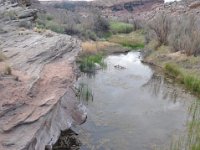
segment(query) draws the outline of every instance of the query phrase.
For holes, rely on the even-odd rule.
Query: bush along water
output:
[[[165,73],[171,77],[173,78],[180,83],[184,85],[184,87],[190,91],[198,96],[200,96],[200,78],[194,75],[190,75],[189,73],[183,71],[174,64],[168,64],[170,63],[166,64],[164,70],[165,68]]]
[[[101,69],[107,66],[106,65],[104,62],[104,55],[102,54],[97,53],[99,54],[86,54],[79,57],[78,61],[79,67],[82,72],[89,73],[94,73],[96,70]]]

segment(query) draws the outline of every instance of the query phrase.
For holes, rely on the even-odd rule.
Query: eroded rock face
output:
[[[0,150],[44,150],[46,145],[51,145],[56,142],[60,134],[61,130],[66,130],[73,124],[80,124],[85,121],[86,117],[85,107],[77,101],[73,87],[76,77],[74,61],[77,54],[80,50],[80,42],[70,36],[57,34],[49,31],[45,31],[42,33],[38,33],[37,30],[30,30],[23,28],[18,28],[16,25],[16,20],[2,20],[5,18],[1,18],[0,25],[6,32],[1,32],[0,39],[0,49],[7,58],[8,59],[4,62],[12,68],[12,75],[4,75],[0,74]],[[26,19],[34,16],[30,15],[25,15],[20,19]],[[1,5],[0,7],[10,7]],[[22,8],[15,7],[15,9],[20,9]],[[1,11],[4,8],[0,8]]]

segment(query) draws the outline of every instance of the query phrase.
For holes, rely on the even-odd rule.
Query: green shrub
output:
[[[198,78],[191,75],[185,75],[184,78],[184,83],[187,89],[191,90],[192,92],[200,94],[200,79],[198,79]]]
[[[38,19],[36,21],[36,27],[40,29],[48,29],[58,33],[65,33],[66,26],[57,22],[58,21],[53,20],[53,17],[51,15],[47,14],[38,14]]]
[[[165,69],[165,73],[166,73],[171,76],[175,78],[177,78],[180,74],[181,76],[181,72],[175,64],[166,64],[164,68]]]
[[[144,44],[136,44],[126,43],[127,42],[121,44],[121,45],[128,48],[135,49],[143,49],[144,48]]]
[[[80,65],[80,70],[83,72],[94,72],[96,69],[96,64],[100,64],[98,65],[103,66],[105,65],[103,61],[103,57],[104,58],[102,54],[96,54],[92,55],[85,55],[81,56],[78,62]]]
[[[51,21],[49,21],[46,25],[46,29],[48,29],[58,33],[65,33],[65,28],[67,28],[63,25],[59,25],[61,24]]]
[[[134,26],[131,24],[120,22],[112,22],[114,21],[110,22],[110,29],[113,34],[120,33],[129,33],[133,31],[134,30]]]
[[[53,18],[51,15],[47,15],[46,18],[49,22],[50,21],[54,19]]]
[[[97,35],[95,34],[96,33],[90,30],[86,30],[85,34],[87,34],[85,36],[89,39],[93,40],[94,41],[98,40],[97,39]]]
[[[110,31],[106,32],[104,32],[101,37],[102,38],[108,39],[109,38],[112,36],[112,32]]]

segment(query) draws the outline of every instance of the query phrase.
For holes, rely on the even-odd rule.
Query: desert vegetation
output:
[[[171,17],[166,14],[162,13],[152,20],[148,25],[148,30],[147,43],[151,44],[154,39],[154,49],[158,49],[150,55],[152,61],[154,59],[155,63],[160,65],[164,67],[165,73],[173,78],[177,81],[185,86],[185,88],[191,91],[199,96],[200,90],[200,85],[199,70],[197,66],[199,66],[200,62],[199,56],[200,52],[200,31],[198,25],[199,21],[197,17],[193,15],[186,15]],[[160,47],[165,50],[160,51]],[[166,46],[160,46],[164,44]],[[173,55],[173,53],[177,53]]]
[[[100,68],[105,67],[105,64],[103,60],[104,56],[104,55],[100,53],[95,53],[97,54],[85,54],[78,57],[80,58],[76,61],[79,63],[79,67],[82,72],[91,73],[95,73],[96,69],[102,69]]]
[[[133,31],[134,30],[134,26],[132,24],[121,22],[115,21],[111,21],[110,24],[110,29],[113,34],[122,33],[129,33]]]
[[[148,28],[146,39],[147,43],[151,41],[152,39],[156,39],[158,43],[158,47],[162,45],[166,45],[170,47],[173,53],[174,52],[181,51],[181,52],[186,54],[188,55],[192,55],[196,56],[200,54],[200,44],[199,46],[200,40],[200,34],[199,25],[198,27],[199,20],[193,15],[186,15],[188,16],[182,15],[184,16],[171,17],[165,13],[161,13],[163,14],[160,14],[156,17],[149,23],[147,28]]]
[[[167,63],[164,68],[165,69],[165,73],[176,80],[176,82],[180,82],[179,83],[184,85],[186,89],[187,89],[197,95],[200,96],[199,93],[200,95],[200,79],[199,77],[194,75],[195,74],[191,74],[183,69],[182,69],[175,64],[173,64]]]
[[[170,36],[169,37],[169,44],[172,48],[173,51],[180,51],[184,52],[188,55],[194,55],[196,56],[200,54],[200,44],[199,46],[200,40],[200,31],[198,26],[199,22],[195,16],[191,15],[187,16],[183,16],[180,18],[175,20],[178,20],[174,23],[173,28],[175,32],[172,32]]]
[[[138,31],[127,34],[120,34],[114,35],[109,38],[108,37],[108,41],[115,43],[121,44],[122,46],[127,47],[133,49],[139,49],[144,48],[144,37],[142,31],[138,30]]]
[[[102,17],[101,13],[97,10],[96,9],[86,10],[82,10],[85,12],[84,14],[77,11],[72,11],[61,9],[63,10],[58,10],[43,14],[44,13],[39,13],[36,25],[37,28],[48,29],[53,31],[59,33],[77,36],[83,40],[97,40],[97,38],[100,38],[104,36],[109,31],[110,27],[109,21]]]
[[[38,25],[42,28],[50,29],[56,32],[61,33],[78,36],[79,37],[86,42],[81,43],[83,51],[80,54],[77,60],[81,71],[92,73],[96,71],[96,69],[101,68],[105,65],[103,60],[105,55],[103,51],[108,47],[114,43],[133,49],[151,49],[150,54],[151,60],[157,65],[162,67],[165,74],[183,87],[195,95],[200,96],[200,79],[199,77],[200,73],[199,69],[200,61],[200,37],[199,20],[196,16],[187,14],[176,16],[171,16],[164,12],[156,14],[156,16],[147,23],[135,19],[131,22],[122,22],[115,20],[109,20],[103,17],[99,11],[93,9],[85,11],[84,9],[84,13],[77,12],[74,6],[70,7],[62,5],[62,8],[66,9],[60,21],[56,21],[59,17],[46,15],[40,20],[45,20],[45,23],[38,21]],[[194,117],[188,126],[189,133],[185,144],[188,149],[199,150],[199,134],[197,134],[199,129],[199,118]],[[87,87],[82,86],[80,89],[85,96],[81,95],[87,99],[92,97]],[[183,149],[180,142],[171,145],[171,149],[176,150]],[[196,105],[191,110],[191,114],[195,116],[196,114]],[[103,37],[108,41],[99,41]],[[54,6],[58,8],[61,8],[61,6]]]
[[[162,14],[157,15],[153,20],[149,22],[148,26],[149,30],[148,32],[150,32],[149,35],[152,31],[153,32],[152,34],[157,41],[158,41],[159,45],[167,45],[168,43],[168,37],[170,33],[171,25],[171,21],[170,17],[166,14],[162,13]]]
[[[190,114],[192,119],[189,122],[188,120],[187,130],[187,134],[182,136],[177,139],[174,140],[170,146],[169,150],[199,150],[200,148],[200,144],[199,142],[200,136],[199,132],[200,128],[200,103],[198,99],[197,101],[193,102],[189,109],[189,114]]]
[[[82,52],[80,53],[94,54],[100,52],[109,53],[109,50],[111,50],[111,48],[115,48],[121,46],[119,45],[118,44],[107,41],[84,41],[86,42],[82,42]]]

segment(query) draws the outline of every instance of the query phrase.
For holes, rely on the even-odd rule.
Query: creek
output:
[[[88,112],[88,118],[85,124],[80,127],[74,127],[74,130],[79,134],[79,138],[82,143],[81,150],[153,150],[162,147],[168,147],[174,138],[178,137],[186,131],[186,126],[189,115],[188,114],[188,108],[194,98],[193,96],[187,93],[180,87],[167,81],[164,76],[157,73],[149,66],[142,63],[142,57],[140,52],[128,52],[130,53],[123,54],[111,55],[105,58],[105,62],[107,65],[107,69],[98,70],[95,75],[89,76],[85,74],[80,77],[77,84],[82,85],[86,85],[92,96],[93,97],[86,100],[80,99],[87,106]]]

